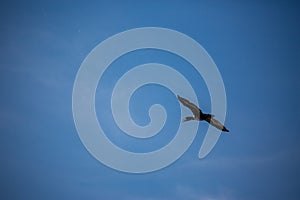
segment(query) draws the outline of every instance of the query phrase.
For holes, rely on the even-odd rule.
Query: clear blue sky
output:
[[[237,1],[138,1],[1,1],[0,6],[0,109],[0,150],[1,154],[0,181],[0,199],[142,199],[214,199],[299,199],[300,161],[299,157],[300,139],[299,129],[300,63],[300,4],[295,1],[249,1],[245,3]],[[186,153],[176,162],[163,170],[147,174],[134,175],[118,172],[103,165],[91,156],[82,144],[76,131],[72,115],[72,91],[74,79],[82,61],[93,48],[102,41],[115,34],[128,29],[147,26],[165,27],[179,31],[193,38],[205,48],[214,60],[221,72],[226,89],[228,105],[226,125],[231,132],[223,135],[209,156],[203,160],[197,160],[198,151],[208,125],[201,123],[196,139]],[[181,63],[178,58],[158,52],[149,52],[148,56],[142,51],[138,61],[132,54],[125,60],[117,62],[135,64],[153,59],[169,64]],[[170,103],[166,109],[172,111],[172,106],[180,106],[169,93],[153,86],[136,93],[136,100],[140,99],[149,91],[164,95]],[[203,99],[199,103],[204,111],[209,111],[210,107],[209,96],[202,80],[200,78],[198,95],[203,95]],[[142,124],[148,123],[143,105],[139,103],[132,110],[132,116]],[[166,130],[173,130],[172,121],[167,121]],[[153,146],[149,145],[140,151],[152,150]],[[165,103],[164,97],[152,100]],[[157,140],[157,148],[164,143]]]

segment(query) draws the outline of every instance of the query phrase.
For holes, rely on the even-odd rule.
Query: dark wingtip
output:
[[[179,101],[182,100],[182,97],[178,95],[177,96],[177,97]]]
[[[229,130],[224,127],[223,127],[222,131],[227,132],[229,132]]]

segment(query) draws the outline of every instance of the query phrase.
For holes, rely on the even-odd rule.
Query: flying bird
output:
[[[193,116],[186,117],[183,119],[183,123],[184,122],[192,120],[196,120],[201,121],[205,120],[206,121],[211,125],[215,127],[220,130],[224,131],[225,132],[229,132],[229,130],[222,124],[218,121],[219,120],[214,119],[214,115],[208,114],[204,114],[197,106],[186,99],[177,95],[178,99],[183,105],[187,107],[192,111],[193,115]]]

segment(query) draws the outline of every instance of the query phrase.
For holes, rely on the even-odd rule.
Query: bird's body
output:
[[[213,126],[225,132],[229,132],[223,124],[221,124],[218,120],[214,119],[214,115],[209,114],[205,114],[194,104],[190,102],[186,99],[182,98],[183,97],[178,96],[178,100],[185,106],[187,107],[192,111],[193,115],[194,116],[186,117],[183,119],[183,123],[184,122],[192,120],[203,121],[203,120],[206,121]]]

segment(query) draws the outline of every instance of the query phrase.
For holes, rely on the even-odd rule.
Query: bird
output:
[[[221,123],[218,120],[214,119],[215,115],[210,114],[206,114],[202,112],[200,108],[197,107],[197,106],[186,99],[177,95],[178,100],[185,106],[191,110],[193,114],[193,116],[191,116],[183,118],[183,122],[189,121],[192,120],[203,121],[203,120],[207,122],[211,125],[215,127],[220,130],[224,131],[225,132],[229,132],[229,130]]]

